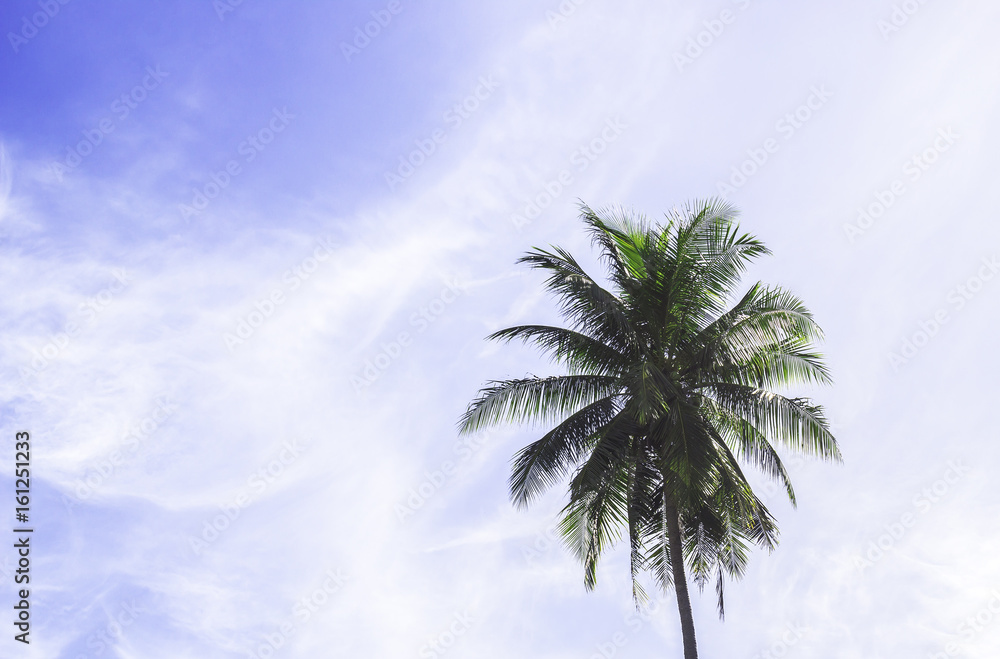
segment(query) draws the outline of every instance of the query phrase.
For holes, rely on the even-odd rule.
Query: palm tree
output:
[[[809,311],[794,295],[778,287],[755,284],[737,300],[733,293],[748,262],[770,251],[753,236],[739,233],[735,209],[721,200],[707,200],[670,211],[663,225],[616,209],[598,213],[581,204],[581,217],[608,270],[609,291],[590,277],[568,251],[533,249],[518,261],[547,272],[546,286],[557,298],[568,327],[525,325],[495,331],[490,340],[533,342],[567,370],[565,375],[490,381],[460,420],[460,432],[470,433],[495,424],[532,422],[557,425],[516,454],[509,483],[514,504],[525,507],[552,485],[569,477],[569,501],[561,513],[560,534],[584,565],[587,590],[595,588],[598,557],[628,530],[633,597],[638,608],[647,598],[638,578],[646,571],[663,590],[674,588],[680,616],[685,659],[696,659],[697,652],[687,573],[700,588],[715,579],[720,617],[724,615],[724,579],[743,576],[752,544],[772,550],[777,542],[776,522],[746,480],[742,465],[752,465],[782,484],[794,506],[795,493],[775,446],[838,461],[841,455],[821,408],[804,398],[791,398],[774,391],[794,384],[830,382],[829,374],[812,344],[823,336]]]

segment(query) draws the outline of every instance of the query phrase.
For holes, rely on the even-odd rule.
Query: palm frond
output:
[[[838,445],[830,429],[822,408],[803,398],[788,398],[763,389],[744,385],[721,382],[711,382],[701,386],[719,405],[747,421],[764,434],[798,452],[836,461],[843,461]]]
[[[574,374],[618,375],[629,362],[629,358],[610,346],[580,332],[560,327],[537,325],[523,325],[502,329],[488,336],[487,340],[510,341],[520,339],[525,343],[532,342],[544,352],[549,353],[555,362],[565,364]]]
[[[524,507],[550,487],[567,475],[588,452],[596,440],[595,435],[600,429],[607,426],[619,411],[620,405],[616,396],[607,396],[585,407],[569,417],[539,439],[525,447],[515,455],[510,480],[511,497],[517,506]]]
[[[460,432],[466,434],[501,424],[543,423],[572,414],[584,406],[611,395],[619,393],[620,379],[610,376],[588,375],[567,375],[541,378],[535,377],[497,381],[492,381],[480,391],[480,396],[471,403],[459,423]]]

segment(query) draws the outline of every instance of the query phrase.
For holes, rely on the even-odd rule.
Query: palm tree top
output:
[[[665,589],[673,584],[686,601],[685,566],[700,587],[714,575],[723,614],[723,576],[742,576],[751,543],[771,549],[778,539],[775,521],[747,482],[742,466],[750,465],[782,483],[794,506],[796,495],[775,446],[836,461],[842,458],[822,409],[807,399],[786,397],[776,391],[802,384],[829,384],[830,375],[814,345],[823,334],[806,306],[788,290],[756,283],[738,298],[734,293],[749,262],[770,252],[756,237],[738,230],[736,209],[724,201],[710,198],[667,212],[665,222],[655,223],[617,207],[596,212],[581,202],[580,215],[607,271],[608,289],[597,283],[567,250],[534,248],[517,261],[546,273],[545,288],[554,295],[567,326],[521,325],[493,332],[489,340],[532,342],[566,371],[561,375],[489,381],[458,422],[462,433],[502,424],[533,422],[556,425],[515,455],[509,488],[514,503],[524,507],[549,487],[569,478],[569,502],[562,512],[561,533],[585,566],[585,585],[595,587],[598,556],[627,530],[630,545],[636,605],[646,597],[636,577],[647,569]],[[679,604],[687,644],[684,604]]]

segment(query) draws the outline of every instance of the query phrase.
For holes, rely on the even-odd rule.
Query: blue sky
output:
[[[846,460],[842,466],[793,462],[799,507],[768,497],[783,532],[778,551],[754,556],[747,577],[727,589],[727,620],[717,621],[712,592],[693,598],[702,656],[758,657],[770,649],[790,657],[995,656],[1000,648],[1000,575],[994,408],[1000,237],[992,192],[998,173],[999,8],[985,0],[953,3],[848,0],[835,6],[737,0],[705,4],[586,0],[491,4],[398,2],[11,2],[0,7],[0,369],[0,445],[12,456],[16,430],[32,432],[33,621],[30,649],[5,636],[0,656],[59,657],[585,657],[680,656],[679,626],[673,599],[639,617],[631,610],[626,556],[615,550],[604,560],[596,592],[584,592],[582,569],[550,534],[565,493],[558,487],[527,511],[514,510],[505,493],[510,457],[541,430],[509,427],[459,444],[454,422],[485,380],[553,370],[531,350],[485,344],[483,337],[502,326],[558,320],[537,275],[514,264],[529,247],[559,244],[600,272],[577,217],[578,199],[596,207],[622,204],[654,217],[690,199],[722,194],[741,209],[742,225],[773,249],[747,276],[788,287],[805,299],[823,326],[835,387],[806,392],[827,407]],[[12,596],[10,549],[0,559],[7,602]]]

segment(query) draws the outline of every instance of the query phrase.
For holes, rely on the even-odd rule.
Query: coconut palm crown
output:
[[[811,313],[796,296],[779,287],[755,284],[739,297],[735,292],[747,264],[770,251],[755,237],[738,231],[735,209],[719,199],[693,202],[666,214],[666,223],[655,224],[623,210],[594,211],[581,204],[581,217],[607,269],[608,288],[599,285],[565,249],[533,249],[518,261],[547,273],[546,288],[557,297],[566,326],[522,325],[494,332],[490,340],[532,342],[566,370],[564,375],[490,381],[459,421],[461,433],[501,424],[531,422],[555,426],[515,455],[509,489],[515,505],[526,506],[552,485],[569,479],[569,501],[562,512],[559,528],[566,543],[583,563],[586,588],[595,588],[599,556],[625,534],[630,547],[633,596],[638,607],[648,598],[638,578],[645,572],[665,591],[674,588],[680,615],[685,659],[698,657],[686,574],[701,588],[714,579],[720,616],[724,615],[724,580],[743,576],[752,546],[774,549],[778,534],[775,520],[752,489],[743,471],[749,464],[780,483],[794,506],[795,494],[776,447],[836,461],[842,458],[821,408],[808,400],[778,393],[794,385],[831,382],[829,374],[813,344],[823,336]]]

